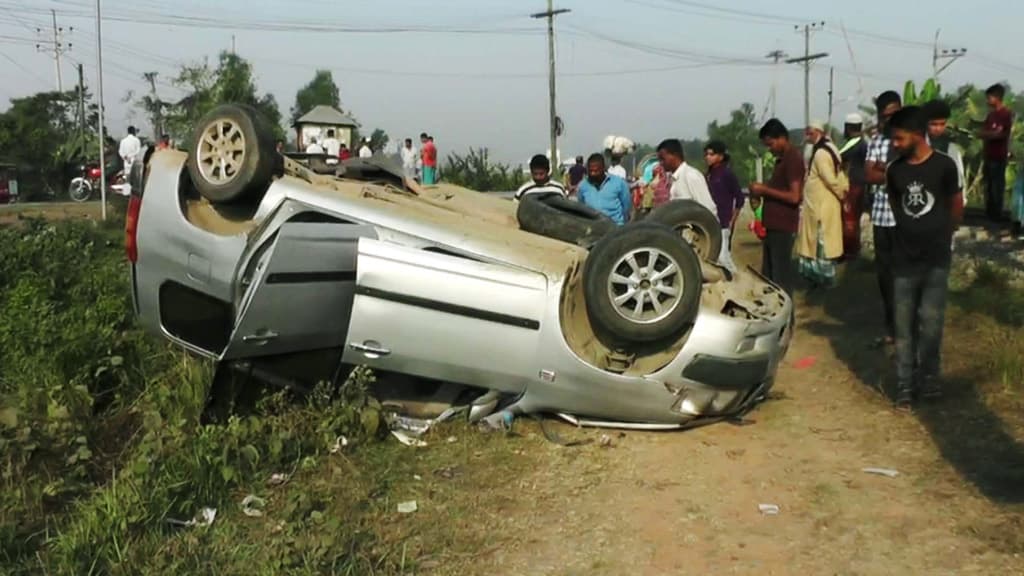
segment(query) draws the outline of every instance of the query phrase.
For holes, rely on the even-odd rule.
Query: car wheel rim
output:
[[[236,122],[228,119],[222,119],[210,123],[203,132],[197,145],[196,154],[197,165],[204,180],[215,185],[224,185],[236,178],[241,170],[245,157],[246,140],[243,132]]]
[[[624,319],[640,324],[649,324],[661,321],[673,313],[680,304],[685,288],[682,273],[678,262],[670,255],[658,249],[644,248],[629,252],[616,263],[608,279],[608,295],[616,312]]]
[[[701,259],[709,259],[710,244],[710,240],[704,230],[697,226],[691,224],[687,224],[680,227],[679,230],[682,237],[694,250]]]

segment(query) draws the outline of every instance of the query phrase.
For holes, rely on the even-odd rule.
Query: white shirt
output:
[[[410,170],[414,170],[417,165],[417,160],[419,160],[419,154],[415,147],[407,147],[403,146],[400,150],[403,167]]]
[[[131,163],[136,159],[141,149],[141,142],[135,135],[129,134],[121,140],[119,147],[119,156],[127,163]]]
[[[371,158],[373,154],[372,150],[369,146],[364,144],[364,145],[360,147],[358,156],[361,158]]]
[[[556,193],[568,198],[568,193],[565,187],[559,182],[551,180],[543,184],[537,184],[531,180],[518,189],[514,196],[514,200],[520,200],[525,196],[533,194],[545,194]]]
[[[335,157],[339,156],[341,143],[337,138],[329,137],[323,141],[323,148],[327,154]]]
[[[625,169],[622,165],[616,165],[607,169],[607,173],[610,174],[615,175],[623,179],[628,181],[627,173]]]
[[[305,149],[306,154],[324,154],[324,149],[320,145],[315,142],[311,142]]]
[[[671,176],[672,183],[670,193],[671,199],[687,199],[696,201],[715,214],[717,220],[717,207],[712,197],[705,177],[701,172],[684,162],[683,162]]]

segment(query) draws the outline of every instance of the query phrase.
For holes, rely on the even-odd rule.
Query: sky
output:
[[[804,35],[794,27],[815,22],[825,24],[811,34],[811,53],[829,53],[811,67],[811,118],[828,120],[829,77],[834,74],[833,119],[837,122],[879,92],[931,77],[935,34],[940,28],[939,49],[968,48],[939,78],[945,87],[971,82],[982,87],[1001,80],[1023,86],[1024,68],[1016,32],[1024,18],[1024,2],[932,0],[923,11],[920,3],[865,0],[855,2],[722,0],[555,0],[555,7],[572,10],[556,18],[557,106],[565,131],[558,144],[563,158],[597,151],[608,133],[654,144],[666,137],[702,138],[710,121],[724,121],[743,101],[753,103],[760,119],[770,117],[769,95],[776,84],[776,115],[793,128],[803,125],[803,68],[796,64],[775,64],[765,55],[777,49],[796,57],[804,52]],[[149,134],[145,116],[125,98],[149,89],[141,74],[158,71],[158,94],[167,101],[184,95],[171,81],[181,64],[215,59],[219,51],[232,49],[252,63],[260,91],[274,94],[286,118],[299,89],[318,68],[331,70],[341,91],[342,107],[368,128],[382,127],[394,140],[430,132],[442,153],[486,146],[495,160],[520,164],[549,147],[546,25],[529,14],[547,9],[544,0],[102,0],[104,91],[108,128],[120,135],[131,122]],[[94,93],[97,80],[95,0],[0,0],[0,109],[6,109],[9,99],[56,88],[55,59],[35,46],[52,47],[52,8],[70,50],[61,57],[64,87],[76,80],[75,63],[82,62],[87,83]]]

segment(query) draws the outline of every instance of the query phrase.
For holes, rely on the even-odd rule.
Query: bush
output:
[[[444,180],[457,185],[479,191],[510,191],[515,190],[528,179],[523,173],[521,165],[514,168],[509,165],[491,162],[487,148],[471,149],[466,155],[450,154],[442,173]]]
[[[138,574],[151,570],[156,554],[166,548],[167,518],[190,519],[201,506],[224,507],[239,488],[263,482],[272,471],[315,467],[339,434],[356,440],[375,436],[380,417],[364,393],[368,374],[360,371],[342,387],[339,401],[325,383],[298,405],[279,393],[262,399],[252,416],[231,418],[225,426],[201,427],[199,419],[213,371],[210,363],[186,356],[160,340],[144,335],[134,322],[120,226],[91,223],[28,221],[16,227],[0,228],[0,412],[0,565],[25,572]]]

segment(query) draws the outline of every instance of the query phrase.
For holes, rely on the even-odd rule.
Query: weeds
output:
[[[359,370],[336,394],[324,384],[301,403],[277,394],[263,398],[250,416],[232,418],[223,426],[200,426],[199,418],[212,374],[211,364],[187,356],[142,333],[134,324],[119,228],[87,222],[49,223],[31,220],[23,226],[0,229],[0,375],[0,567],[0,573],[103,574],[148,574],[209,572],[219,553],[225,558],[232,553],[199,529],[173,529],[167,519],[190,519],[200,507],[211,506],[229,515],[237,508],[238,494],[264,486],[270,474],[284,471],[295,478],[323,471],[334,439],[344,435],[356,445],[377,437],[380,413],[365,394],[370,374]],[[263,550],[256,541],[248,552],[263,558],[265,573],[337,571],[375,565],[375,533],[343,525],[351,514],[324,515],[332,490],[296,490],[290,497],[281,531],[292,543]],[[320,523],[326,536],[308,541],[300,536],[304,528]],[[367,496],[357,490],[350,501]]]

